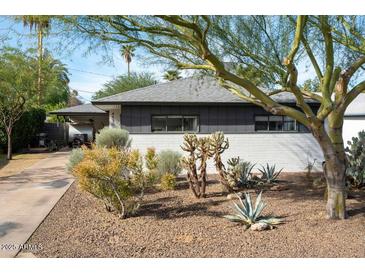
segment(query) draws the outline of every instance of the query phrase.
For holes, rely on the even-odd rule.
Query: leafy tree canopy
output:
[[[180,73],[180,71],[176,70],[168,70],[168,72],[167,70],[163,76],[163,79],[169,81],[171,81],[176,80],[181,78]]]
[[[42,86],[44,95],[43,98],[43,104],[52,104],[67,103],[69,97],[71,92],[69,86],[69,72],[64,64],[60,61],[54,58],[50,53],[46,51],[43,57],[42,62],[42,71],[44,72],[42,75]]]
[[[32,58],[21,52],[14,49],[6,48],[0,50],[0,128],[6,133],[8,146],[7,147],[8,152],[7,157],[9,161],[12,157],[12,139],[13,128],[16,122],[19,120],[26,109],[30,104],[30,100],[34,94],[36,89],[34,84],[35,72]]]
[[[108,96],[131,90],[148,86],[152,85],[157,83],[152,74],[148,73],[131,73],[130,76],[126,75],[121,75],[114,79],[104,84],[103,88],[96,93],[93,97],[93,99],[97,99]]]
[[[300,85],[301,89],[308,91],[315,92],[319,92],[320,90],[320,84],[317,78],[313,79],[308,79],[304,81],[302,85]]]
[[[36,77],[34,59],[27,54],[13,48],[2,48],[0,51],[0,105],[2,112],[7,113],[14,111],[14,113],[17,111],[16,106],[20,106],[24,108],[31,105],[31,99],[34,94],[36,89],[34,80]]]

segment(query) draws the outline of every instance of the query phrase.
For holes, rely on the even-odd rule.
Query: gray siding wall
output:
[[[142,106],[136,105],[123,105],[121,113],[121,126],[126,129],[131,133],[151,133],[151,115],[198,115],[199,119],[200,133],[211,133],[217,131],[222,131],[225,133],[251,133],[255,132],[254,127],[255,115],[270,114],[259,107],[251,105],[202,105],[198,106],[192,105],[188,106],[182,105],[173,105],[175,106],[163,105],[159,106],[149,105]],[[300,132],[308,132],[304,126],[299,126]]]

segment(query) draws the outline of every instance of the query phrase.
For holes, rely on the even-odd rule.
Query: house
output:
[[[181,79],[129,91],[92,101],[92,105],[79,106],[75,109],[63,109],[52,113],[59,115],[66,115],[72,122],[73,130],[80,132],[86,129],[82,127],[88,125],[88,133],[92,123],[97,131],[103,124],[112,127],[120,127],[129,131],[132,139],[132,147],[144,152],[149,147],[155,147],[157,151],[164,149],[169,149],[180,151],[184,132],[193,132],[199,135],[204,135],[222,130],[229,139],[230,147],[223,155],[224,160],[238,156],[242,159],[259,164],[275,164],[279,168],[283,168],[288,172],[294,172],[303,171],[309,162],[317,159],[317,168],[321,167],[323,156],[317,142],[303,125],[288,117],[272,115],[259,107],[244,101],[220,86],[214,78],[206,76]],[[289,93],[279,93],[273,97],[280,103],[295,106],[295,97]],[[314,109],[318,109],[318,103],[308,99],[308,103]],[[210,172],[214,171],[213,163],[209,163],[207,168]],[[100,118],[103,122],[95,122]],[[88,123],[92,118],[93,122]],[[90,111],[88,115],[86,110]]]
[[[86,134],[89,140],[93,140],[97,132],[104,127],[109,125],[109,117],[107,112],[91,104],[84,104],[53,111],[49,113],[64,117],[67,122],[68,120],[68,128],[67,141],[71,142],[75,136],[75,135]]]
[[[352,137],[356,137],[358,134],[358,132],[365,130],[365,94],[360,94],[349,106],[345,114],[344,120],[343,131],[343,135],[345,146],[347,146],[347,141],[351,141]]]

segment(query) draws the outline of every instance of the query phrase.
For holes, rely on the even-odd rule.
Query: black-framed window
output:
[[[194,115],[153,115],[151,118],[151,131],[154,132],[199,132],[199,121],[198,116]]]
[[[298,125],[295,119],[292,118],[287,116],[264,115],[263,115],[259,115],[255,116],[255,131],[285,131],[283,132],[292,131],[298,131]]]

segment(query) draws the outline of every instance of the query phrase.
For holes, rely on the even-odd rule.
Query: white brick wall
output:
[[[347,142],[352,140],[352,137],[357,137],[359,132],[365,130],[365,117],[345,117],[344,120],[343,131],[343,135],[344,143],[345,147],[348,146]]]
[[[223,160],[225,161],[230,158],[240,156],[241,159],[250,161],[257,164],[258,167],[267,163],[272,164],[276,164],[276,168],[283,168],[287,172],[299,172],[303,171],[307,164],[308,160],[317,159],[316,169],[320,171],[323,158],[321,150],[317,143],[310,133],[297,133],[293,134],[287,133],[256,133],[254,134],[226,134],[229,140],[230,146],[223,154]],[[155,147],[157,152],[163,149],[170,149],[183,152],[180,147],[183,141],[183,134],[131,134],[133,148],[138,148],[143,154],[148,147]],[[211,160],[208,165],[208,172],[216,172]],[[203,134],[198,135],[203,137]]]

